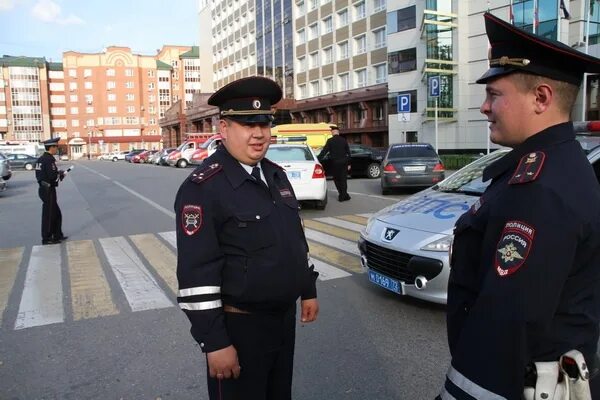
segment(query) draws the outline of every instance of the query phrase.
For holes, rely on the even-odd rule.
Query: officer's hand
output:
[[[64,179],[65,175],[64,171],[60,170],[62,171],[59,171],[59,180],[62,181]]]
[[[319,309],[318,300],[315,298],[311,299],[303,300],[301,302],[301,322],[312,322],[316,320]]]
[[[238,361],[237,352],[233,345],[228,346],[228,347],[212,352],[207,353],[207,359],[210,377],[220,379],[238,378],[240,373],[241,368]]]

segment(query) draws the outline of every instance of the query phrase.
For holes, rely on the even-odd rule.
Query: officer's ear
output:
[[[545,83],[541,83],[533,89],[535,96],[535,110],[536,114],[541,114],[547,111],[556,100],[554,97],[554,89],[549,84]]]

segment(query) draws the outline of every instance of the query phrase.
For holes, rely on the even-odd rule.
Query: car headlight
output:
[[[365,232],[366,236],[369,236],[370,234],[370,230],[372,229],[374,222],[375,224],[376,218],[374,217],[370,217],[367,222],[366,229],[365,227]]]
[[[453,235],[449,235],[442,238],[432,242],[428,244],[421,248],[421,250],[430,251],[444,252],[448,252],[452,244],[453,239]]]

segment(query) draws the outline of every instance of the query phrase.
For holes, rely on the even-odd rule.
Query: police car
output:
[[[511,149],[498,149],[466,166],[436,185],[407,198],[374,214],[360,234],[358,245],[361,255],[361,263],[370,282],[393,292],[437,303],[445,304],[447,299],[447,285],[449,274],[449,261],[448,252],[453,239],[453,228],[457,219],[476,202],[490,182],[482,182],[482,174],[485,167],[505,155]],[[585,123],[575,123],[577,137],[595,170],[596,176],[600,178],[600,121]]]
[[[317,209],[325,210],[327,202],[327,184],[324,170],[313,151],[307,144],[289,142],[280,144],[271,144],[266,154],[266,158],[278,164],[285,170],[296,196],[297,200],[302,201],[312,201]]]

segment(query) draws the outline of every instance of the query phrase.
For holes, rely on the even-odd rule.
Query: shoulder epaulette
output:
[[[262,158],[264,159],[262,160],[268,163],[273,166],[277,167],[278,169],[283,170],[283,167],[282,167],[278,164],[266,158]]]
[[[539,151],[535,152],[532,152],[522,157],[517,168],[508,183],[511,184],[520,184],[535,181],[542,169],[544,162],[546,156],[544,152]]]
[[[222,170],[221,164],[215,162],[215,163],[208,164],[199,166],[190,176],[191,181],[198,184],[204,182],[215,175]]]

